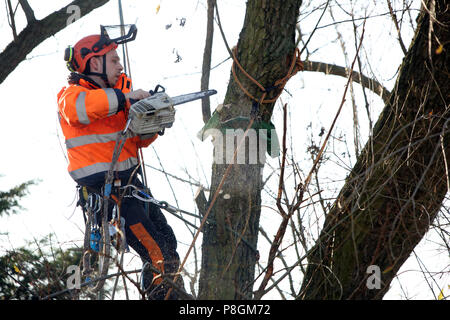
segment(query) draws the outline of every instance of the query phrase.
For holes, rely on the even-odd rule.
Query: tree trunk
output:
[[[257,246],[261,199],[263,162],[252,164],[247,153],[245,164],[233,164],[209,216],[210,223],[206,224],[204,228],[202,251],[202,267],[199,285],[199,299],[250,299],[252,295],[255,267],[258,257]],[[238,43],[236,57],[246,72],[266,88],[273,86],[275,82],[287,74],[295,50],[295,28],[301,0],[274,1],[264,0],[248,0],[246,15]],[[247,130],[253,102],[237,84],[232,74],[224,102],[225,106],[219,114],[220,121],[228,128]],[[228,166],[226,155],[234,154],[229,145],[223,145],[223,158],[212,165],[210,204]],[[263,92],[253,83],[236,67],[236,74],[245,89],[259,99]],[[259,114],[262,121],[269,122],[271,117],[274,104],[270,103],[259,106]],[[276,89],[267,94],[268,99],[276,97],[280,90]],[[215,152],[222,147],[215,144]],[[243,148],[249,149],[248,140]],[[235,121],[238,116],[241,121]]]
[[[427,9],[422,9],[418,19],[418,26],[413,40],[401,67],[396,85],[391,96],[374,128],[374,132],[349,176],[334,205],[326,217],[320,237],[312,251],[300,293],[299,299],[381,299],[401,266],[425,234],[439,211],[448,189],[449,129],[449,54],[448,49],[450,12],[445,0],[426,1]],[[377,267],[382,282],[377,286]],[[442,49],[436,39],[444,45]],[[372,265],[376,267],[367,269]]]

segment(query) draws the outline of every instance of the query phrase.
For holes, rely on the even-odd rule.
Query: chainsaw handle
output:
[[[165,92],[165,88],[161,85],[160,84],[156,85],[156,86],[154,90],[149,90],[150,95],[153,95],[160,92]],[[139,100],[133,99],[129,98],[131,99],[129,99],[130,105],[132,105],[138,101]]]
[[[157,85],[156,86],[154,90],[149,90],[149,92],[152,96],[153,95],[156,93],[161,92],[165,92],[165,88],[159,84]],[[161,89],[161,91],[158,90]]]

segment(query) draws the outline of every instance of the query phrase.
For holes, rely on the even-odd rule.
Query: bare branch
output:
[[[14,42],[17,41],[17,33],[15,24],[15,20],[14,18],[15,14],[12,8],[11,2],[10,0],[6,0],[7,5],[9,14],[8,17],[8,21],[13,33]]]
[[[36,19],[33,11],[27,0],[19,0],[19,2],[25,14],[27,20],[29,24],[35,21]]]
[[[37,20],[33,23],[27,25],[20,33],[17,38],[17,41],[11,42],[0,55],[0,84],[4,81],[9,74],[20,64],[33,49],[46,39],[63,29],[68,25],[68,20],[71,15],[67,13],[67,9],[71,6],[77,6],[80,10],[80,18],[108,2],[110,0],[75,0],[59,10],[54,12],[41,20]]]
[[[372,91],[381,97],[385,103],[387,103],[391,93],[381,84],[377,80],[366,77],[368,76],[363,75],[356,71],[352,71],[352,81],[353,81]],[[304,71],[322,72],[326,74],[335,75],[347,78],[348,76],[347,72],[348,72],[347,68],[337,65],[314,61],[308,61],[310,60],[304,62]]]
[[[215,0],[208,0],[207,19],[207,26],[205,46],[203,57],[202,73],[201,82],[201,90],[207,90],[209,86],[209,82],[211,66],[211,59],[213,39],[214,27],[214,12]],[[207,98],[202,99],[202,114],[204,123],[207,123],[211,116],[210,103],[209,97],[205,97]]]
[[[195,195],[194,200],[196,202],[200,215],[203,217],[206,211],[208,206],[208,202],[204,193],[204,189],[203,187],[199,187]]]
[[[402,39],[400,29],[398,22],[397,17],[394,11],[393,10],[390,0],[387,0],[387,4],[389,9],[390,14],[396,28],[398,36],[398,39],[403,52],[406,56],[407,50]]]

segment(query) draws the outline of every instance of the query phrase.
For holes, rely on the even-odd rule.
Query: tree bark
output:
[[[309,258],[309,262],[299,296],[300,299],[381,299],[401,266],[428,230],[439,211],[448,189],[449,129],[449,56],[448,49],[450,12],[445,0],[425,1],[427,8],[421,10],[415,35],[408,52],[403,61],[395,87],[391,96],[374,128],[373,136],[367,144],[325,220],[323,228]],[[380,270],[381,282],[379,288],[372,277],[377,275],[367,268],[372,265]],[[445,45],[444,50],[437,50],[441,44]]]
[[[34,48],[49,37],[55,34],[66,27],[68,24],[68,20],[71,14],[67,12],[67,8],[72,5],[78,6],[80,9],[80,14],[82,18],[85,15],[108,2],[110,0],[75,0],[68,5],[40,20],[33,20],[31,16],[30,8],[25,6],[23,9],[28,8],[27,18],[29,19],[28,24],[20,33],[17,37],[17,39],[9,44],[0,55],[0,84],[4,81],[9,74],[19,65]],[[26,4],[26,2],[21,3]]]
[[[202,267],[199,285],[199,299],[250,299],[252,295],[255,267],[258,258],[257,245],[260,214],[261,209],[262,171],[265,163],[249,164],[248,155],[245,164],[234,164],[224,183],[220,195],[211,210],[210,217],[215,223],[205,224],[202,248]],[[248,0],[243,29],[238,42],[236,57],[246,72],[266,88],[274,85],[275,81],[286,76],[295,50],[295,28],[301,0],[274,1],[264,0]],[[218,114],[222,122],[238,117],[250,117],[253,101],[242,91],[231,74],[223,110]],[[212,168],[210,203],[229,164],[226,162],[225,155],[231,151],[225,145],[223,163],[214,163]],[[263,92],[237,69],[237,76],[245,88],[255,97],[261,97]],[[274,103],[260,105],[259,115],[263,121],[270,121]],[[227,127],[245,131],[249,121],[229,121]],[[280,90],[273,90],[267,95],[268,99],[276,97]],[[244,147],[248,150],[249,146],[247,142]]]

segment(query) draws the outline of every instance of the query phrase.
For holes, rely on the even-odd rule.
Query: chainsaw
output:
[[[174,97],[171,97],[165,93],[164,87],[158,85],[153,92],[151,89],[149,92],[152,96],[136,101],[130,101],[131,105],[127,125],[125,130],[129,129],[136,134],[145,135],[159,133],[161,136],[164,132],[165,128],[171,128],[175,119],[175,110],[174,106],[182,104],[210,96],[218,92],[215,90],[209,90],[186,94]]]

